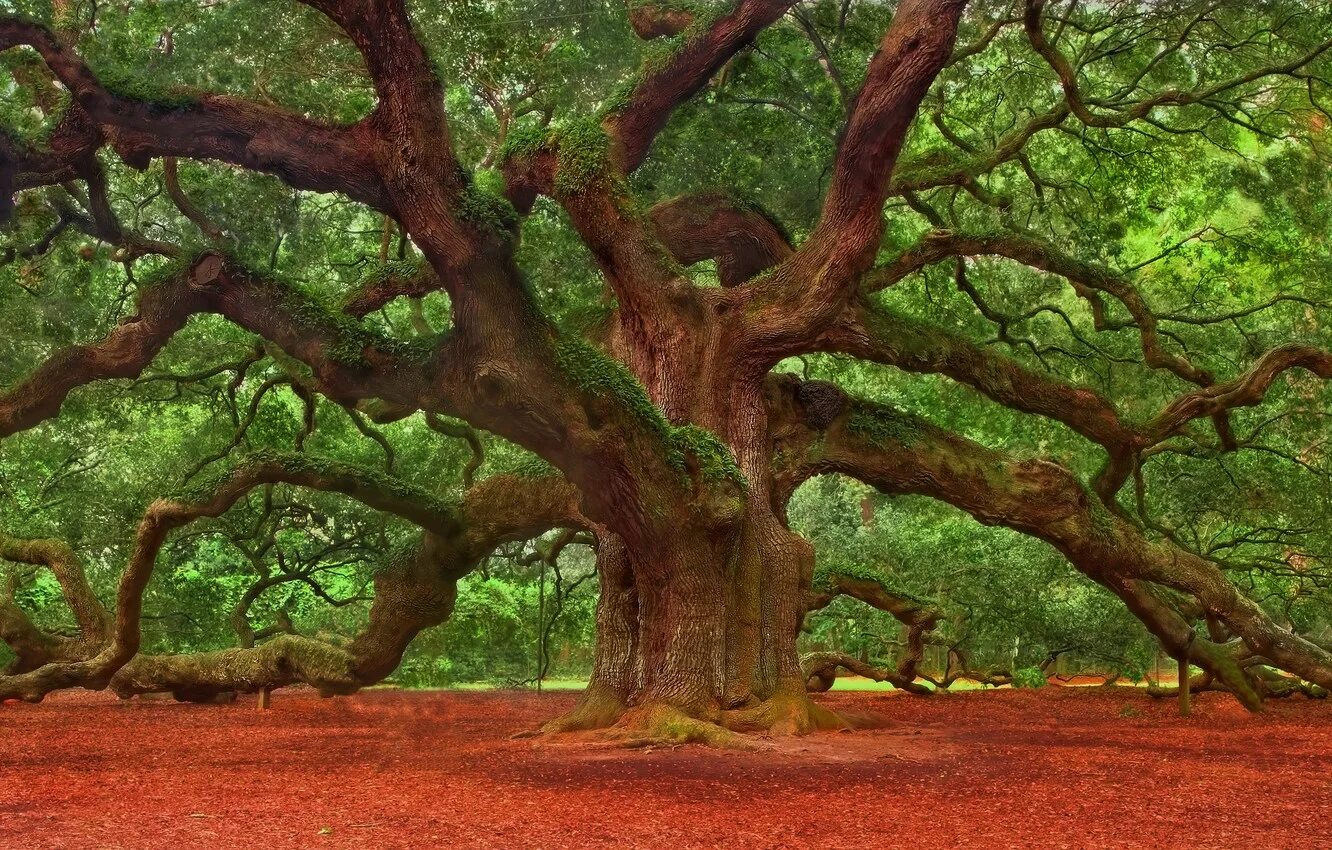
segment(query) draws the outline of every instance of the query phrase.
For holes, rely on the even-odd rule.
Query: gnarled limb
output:
[[[1221,94],[1271,75],[1296,73],[1332,49],[1332,40],[1323,41],[1312,50],[1288,62],[1249,71],[1239,76],[1195,90],[1170,89],[1139,101],[1113,104],[1112,112],[1097,112],[1092,110],[1090,101],[1081,92],[1077,71],[1072,64],[1045,36],[1042,19],[1046,0],[1027,0],[1023,23],[1029,40],[1035,50],[1055,72],[1063,91],[1067,108],[1084,124],[1090,127],[1109,128],[1123,127],[1133,122],[1147,117],[1157,108],[1198,104],[1206,105]]]
[[[722,287],[737,286],[762,271],[775,265],[792,253],[788,236],[774,220],[752,204],[727,192],[712,191],[681,196],[655,205],[648,212],[656,235],[678,263],[688,266],[705,259],[715,259]]]
[[[820,219],[810,236],[787,261],[752,285],[752,345],[774,361],[805,346],[835,320],[855,292],[860,277],[871,265],[883,232],[882,208],[886,199],[896,161],[925,93],[950,57],[963,0],[908,0],[899,5],[851,109],[842,135]]]
[[[623,103],[612,106],[605,120],[606,131],[616,142],[618,162],[625,173],[631,172],[643,161],[655,137],[666,124],[675,108],[699,91],[724,63],[749,43],[765,28],[780,18],[792,4],[794,0],[738,0],[729,11],[696,31],[688,27],[680,32],[683,42],[665,61],[647,64]],[[646,13],[637,16],[630,13],[637,32],[641,21],[646,20]]]
[[[189,265],[170,271],[164,280],[141,289],[135,314],[124,320],[100,342],[71,346],[50,356],[26,380],[0,396],[0,437],[31,427],[56,415],[68,394],[76,388],[98,380],[137,377],[194,313],[219,313],[275,343],[287,353],[310,366],[324,391],[352,400],[369,397],[412,398],[420,393],[421,372],[409,365],[401,343],[335,316],[311,297],[284,284],[263,279],[217,254],[205,254]]]
[[[557,525],[582,525],[571,486],[557,478],[521,482],[501,475],[471,489],[460,506],[451,505],[402,482],[357,466],[300,455],[262,453],[240,463],[197,495],[155,501],[144,515],[132,555],[121,581],[109,636],[86,657],[49,663],[36,669],[0,679],[0,696],[38,701],[53,689],[78,686],[97,690],[111,684],[122,694],[146,691],[155,676],[163,680],[157,690],[188,691],[181,677],[200,675],[195,692],[274,687],[300,680],[298,670],[323,671],[317,685],[334,693],[379,680],[393,671],[414,634],[445,619],[452,609],[456,581],[502,541],[526,538]],[[281,482],[344,494],[374,508],[402,516],[422,527],[425,536],[414,551],[397,557],[375,576],[376,593],[368,627],[338,656],[322,649],[310,656],[304,639],[283,640],[275,650],[261,646],[215,654],[202,662],[189,655],[145,661],[116,680],[139,651],[142,596],[167,533],[199,518],[219,516],[255,487]],[[346,658],[345,666],[327,666],[330,658]],[[237,687],[214,687],[229,676]]]
[[[889,492],[926,494],[966,510],[982,523],[1005,526],[1050,542],[1078,569],[1121,595],[1158,636],[1173,629],[1176,633],[1163,639],[1168,649],[1180,652],[1178,628],[1183,618],[1166,616],[1165,606],[1139,583],[1159,584],[1196,598],[1205,611],[1221,622],[1253,652],[1271,660],[1273,664],[1321,686],[1332,683],[1332,654],[1277,625],[1257,604],[1243,595],[1214,563],[1170,543],[1150,543],[1138,528],[1111,512],[1066,469],[1042,460],[1021,460],[937,428],[922,419],[881,406],[845,399],[831,418],[825,408],[814,412],[800,401],[796,380],[770,381],[773,416],[784,421],[783,438],[789,453],[805,458],[796,477],[839,471]],[[1228,648],[1199,639],[1190,652],[1190,659],[1242,691],[1244,681]],[[810,423],[829,423],[815,429]]]
[[[815,610],[826,606],[839,595],[848,595],[891,615],[907,628],[905,644],[894,671],[882,670],[854,659],[854,664],[847,664],[849,657],[842,653],[813,653],[802,657],[802,668],[810,690],[826,690],[831,687],[839,666],[876,681],[888,681],[895,687],[919,695],[929,695],[930,688],[916,683],[917,669],[924,656],[924,647],[929,635],[943,616],[941,612],[924,602],[890,588],[875,572],[863,569],[851,570],[824,567],[816,570],[809,608]]]
[[[56,578],[79,632],[77,639],[45,635],[38,631],[14,602],[12,586],[2,609],[4,628],[0,630],[0,637],[14,649],[18,658],[7,672],[11,674],[28,672],[50,661],[87,657],[90,648],[98,647],[108,639],[113,618],[93,592],[77,554],[63,541],[52,539],[21,539],[0,533],[0,560],[48,568]]]
[[[42,25],[25,19],[0,17],[0,52],[23,44],[34,48],[71,95],[79,108],[64,120],[71,123],[69,133],[83,133],[81,145],[62,145],[60,152],[65,158],[109,142],[126,164],[143,170],[153,157],[172,156],[217,160],[276,175],[294,187],[316,191],[337,191],[382,211],[392,211],[372,155],[371,131],[365,123],[339,127],[323,124],[274,107],[220,95],[177,96],[171,101],[149,101],[110,92],[70,48]],[[42,183],[53,182],[64,173],[57,160],[39,166]]]

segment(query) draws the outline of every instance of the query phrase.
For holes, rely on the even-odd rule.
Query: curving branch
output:
[[[905,644],[893,671],[881,670],[840,653],[813,653],[802,658],[802,668],[811,690],[827,690],[832,686],[838,666],[876,681],[887,681],[895,687],[917,695],[927,695],[932,692],[929,688],[916,682],[918,666],[924,657],[924,648],[930,634],[944,615],[931,605],[892,588],[875,572],[861,569],[845,570],[834,568],[818,568],[815,573],[809,605],[810,611],[825,607],[839,595],[851,596],[877,609],[889,613],[907,629]]]
[[[276,175],[295,188],[324,192],[338,192],[380,210],[391,212],[393,207],[382,182],[374,158],[374,131],[364,122],[347,126],[331,126],[270,106],[215,94],[171,95],[155,100],[120,94],[108,89],[76,54],[45,26],[24,18],[0,17],[0,52],[24,45],[35,49],[71,95],[75,103],[56,131],[52,155],[28,158],[28,168],[13,179],[14,188],[68,180],[68,168],[103,144],[109,144],[127,164],[143,170],[154,157],[175,156],[217,160]]]
[[[1157,108],[1186,106],[1196,104],[1209,105],[1220,95],[1269,76],[1295,74],[1332,49],[1332,39],[1321,42],[1310,51],[1287,62],[1251,70],[1241,75],[1195,90],[1170,89],[1135,102],[1109,102],[1113,110],[1106,112],[1094,111],[1091,103],[1082,93],[1077,69],[1046,37],[1043,26],[1043,16],[1046,0],[1027,0],[1023,19],[1024,29],[1033,48],[1055,73],[1063,91],[1066,105],[1075,117],[1086,126],[1105,129],[1123,127],[1150,116]],[[1155,62],[1147,64],[1139,76],[1139,81]],[[1186,40],[1189,30],[1186,26],[1181,41]],[[1128,89],[1136,88],[1136,80]]]
[[[0,438],[31,427],[58,414],[66,396],[76,388],[98,380],[137,377],[195,313],[217,313],[271,341],[311,368],[322,390],[340,400],[380,397],[404,402],[420,398],[423,369],[436,355],[413,361],[412,348],[330,312],[310,296],[290,286],[260,277],[217,254],[205,254],[190,264],[168,270],[162,280],[141,286],[136,313],[124,320],[99,343],[75,345],[52,354],[21,383],[0,396]]]
[[[91,589],[82,564],[75,552],[63,541],[52,539],[22,539],[0,533],[0,560],[43,567],[50,570],[57,580],[78,630],[78,638],[48,635],[37,629],[13,598],[15,587],[11,584],[5,597],[0,600],[0,640],[5,640],[17,657],[4,673],[12,675],[32,671],[52,661],[81,659],[106,641],[110,633],[111,617]]]
[[[1168,370],[1186,381],[1204,386],[1212,382],[1212,376],[1181,355],[1166,351],[1161,342],[1158,314],[1129,280],[1107,268],[1078,259],[1042,241],[1018,234],[964,234],[937,230],[929,234],[916,246],[901,254],[893,261],[867,275],[863,285],[866,292],[874,292],[889,286],[925,266],[948,258],[985,255],[1006,257],[1035,269],[1056,274],[1068,280],[1077,294],[1089,304],[1096,330],[1116,330],[1123,326],[1108,321],[1100,294],[1107,294],[1124,306],[1139,333],[1146,363],[1151,367]]]
[[[1122,418],[1113,404],[1095,390],[1067,383],[1047,374],[1030,369],[1017,361],[953,333],[882,308],[860,303],[849,309],[841,321],[820,340],[820,350],[848,354],[869,361],[890,365],[908,372],[945,375],[980,392],[1006,407],[1042,416],[1064,424],[1113,453],[1135,450],[1145,442],[1145,436]]]
[[[111,629],[93,652],[73,660],[53,660],[37,668],[0,679],[0,697],[39,701],[52,690],[76,686],[98,689],[111,685],[121,696],[168,689],[187,699],[208,698],[223,690],[251,690],[305,681],[329,693],[346,693],[390,675],[416,632],[445,620],[452,609],[456,581],[502,542],[527,538],[556,526],[585,527],[572,487],[558,477],[517,481],[508,476],[495,477],[469,490],[460,504],[447,503],[402,481],[358,466],[300,454],[260,453],[246,459],[192,495],[157,500],[144,513],[130,560],[121,578]],[[367,628],[345,648],[286,634],[263,646],[186,656],[139,656],[142,597],[168,533],[201,518],[219,516],[253,489],[276,482],[346,495],[375,509],[401,516],[423,529],[421,543],[393,557],[375,576],[375,599]]]
[[[1236,408],[1261,404],[1275,380],[1290,369],[1304,369],[1322,379],[1332,379],[1332,353],[1310,345],[1288,344],[1269,350],[1243,375],[1229,381],[1213,384],[1185,394],[1168,404],[1147,426],[1154,444],[1176,434],[1189,421],[1200,418],[1218,416]]]
[[[883,212],[897,158],[927,90],[950,56],[963,4],[962,0],[908,0],[900,4],[872,62],[843,130],[819,220],[809,238],[779,267],[752,282],[745,309],[752,315],[749,344],[768,359],[778,359],[796,351],[833,322],[856,291],[860,277],[871,266],[883,232]]]
[[[1323,687],[1332,682],[1332,654],[1274,623],[1261,607],[1238,591],[1214,562],[1169,543],[1152,543],[1132,524],[1111,512],[1067,469],[1043,460],[1022,460],[942,430],[915,416],[829,392],[818,393],[818,403],[790,376],[769,382],[769,409],[775,421],[783,422],[776,439],[784,457],[801,459],[778,474],[794,481],[830,471],[847,474],[890,493],[913,493],[931,496],[965,510],[983,524],[1004,526],[1046,541],[1063,553],[1076,568],[1116,592],[1172,652],[1188,653],[1190,660],[1227,682],[1253,708],[1258,701],[1236,666],[1233,646],[1186,639],[1193,627],[1150,590],[1154,584],[1191,596],[1253,651],[1281,668]]]
[[[626,173],[632,172],[644,159],[658,133],[664,128],[674,110],[700,90],[729,59],[746,46],[764,29],[779,19],[794,4],[794,0],[738,0],[728,12],[706,23],[692,13],[688,24],[677,32],[681,42],[664,60],[655,57],[645,63],[623,103],[611,105],[603,125],[615,143],[619,166]],[[652,3],[631,8],[631,20],[641,36],[646,31],[674,36],[676,32],[666,32],[684,21],[683,16],[654,13]]]
[[[648,213],[656,236],[679,264],[689,266],[706,259],[715,259],[721,286],[730,288],[739,285],[761,272],[776,265],[792,253],[789,237],[780,224],[754,204],[725,191],[711,191],[680,196],[654,205]]]

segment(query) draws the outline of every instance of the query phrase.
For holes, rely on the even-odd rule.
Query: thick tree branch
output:
[[[797,380],[770,381],[770,413],[784,425],[775,430],[775,441],[785,457],[805,457],[799,471],[784,473],[798,477],[829,472],[848,474],[890,493],[916,493],[930,496],[962,508],[984,524],[1002,525],[1051,543],[1078,569],[1116,591],[1138,612],[1163,641],[1174,641],[1180,636],[1167,627],[1174,623],[1144,596],[1140,582],[1154,583],[1192,596],[1253,651],[1288,671],[1321,686],[1332,683],[1332,654],[1275,624],[1260,607],[1237,590],[1215,563],[1168,543],[1151,543],[1138,528],[1111,512],[1067,469],[1042,460],[1021,460],[947,432],[916,417],[881,406],[845,399],[839,408],[832,396],[810,405]],[[1188,650],[1192,659],[1239,689],[1245,681],[1232,670],[1234,655],[1224,648],[1198,640],[1199,650]]]
[[[64,173],[55,163],[108,142],[127,164],[143,170],[154,157],[174,156],[217,160],[276,175],[295,188],[340,193],[378,209],[392,213],[392,204],[385,192],[374,157],[373,131],[364,123],[347,126],[328,126],[276,108],[219,95],[178,96],[154,102],[109,91],[83,61],[42,25],[13,17],[0,19],[0,52],[23,44],[34,48],[73,97],[76,107],[61,125],[86,134],[81,144],[61,144],[63,155],[45,164],[43,182],[52,182]]]
[[[1185,394],[1174,400],[1152,420],[1147,429],[1152,435],[1152,442],[1157,443],[1178,432],[1181,427],[1189,421],[1205,417],[1215,417],[1236,408],[1261,404],[1272,384],[1285,372],[1297,368],[1306,370],[1323,379],[1332,379],[1332,353],[1310,345],[1289,344],[1270,349],[1243,375],[1229,381],[1213,384]]]
[[[825,329],[837,317],[856,290],[860,277],[872,263],[883,232],[882,207],[887,197],[896,160],[926,92],[950,56],[964,0],[907,0],[899,5],[853,105],[842,135],[819,221],[811,235],[793,255],[769,274],[758,278],[752,287],[752,346],[768,358],[784,356]]]
[[[715,259],[722,287],[734,287],[785,259],[792,253],[789,237],[771,217],[751,203],[721,190],[680,196],[657,204],[648,212],[656,235],[678,263],[688,266],[706,259]]]
[[[521,482],[505,476],[490,479],[467,492],[461,505],[452,505],[401,481],[354,465],[299,454],[261,453],[243,461],[195,494],[155,501],[144,515],[128,565],[121,577],[111,632],[92,656],[70,661],[55,661],[30,671],[0,679],[0,697],[37,701],[54,689],[76,686],[98,689],[112,684],[121,695],[157,690],[216,692],[223,689],[207,675],[226,677],[232,690],[272,686],[273,677],[286,678],[277,684],[306,680],[330,692],[345,692],[392,673],[409,641],[421,628],[441,622],[452,609],[455,582],[502,541],[527,538],[555,526],[585,527],[572,487],[556,477]],[[283,641],[278,649],[233,650],[201,660],[190,656],[146,658],[120,676],[139,650],[143,594],[168,533],[200,518],[220,516],[254,488],[279,482],[346,495],[370,507],[404,517],[424,529],[423,541],[413,552],[401,555],[376,577],[376,595],[366,630],[346,648],[340,665],[286,666],[279,662],[293,646],[302,646],[319,656],[335,652],[334,647],[313,648],[302,639]],[[248,665],[269,673],[270,679],[254,679],[241,672]],[[173,677],[186,671],[195,678],[190,683]]]
[[[142,288],[135,315],[126,319],[98,343],[72,346],[54,353],[23,382],[0,396],[0,438],[28,428],[56,415],[68,394],[76,388],[101,379],[137,377],[193,314],[215,312],[273,342],[312,369],[322,389],[342,401],[384,396],[406,402],[422,397],[425,364],[434,362],[435,353],[414,361],[408,345],[380,335],[321,306],[312,297],[282,283],[265,280],[215,254],[207,254],[187,266],[170,271],[161,281]]]
[[[1133,450],[1144,442],[1144,435],[1123,421],[1113,404],[1093,389],[1068,384],[1050,375],[1024,367],[1019,362],[941,328],[933,327],[883,308],[861,303],[849,308],[842,321],[821,338],[820,350],[838,352],[916,373],[944,375],[973,388],[1006,407],[1059,421],[1112,452]]]
[[[654,60],[645,64],[623,104],[612,106],[603,124],[615,143],[618,164],[625,173],[632,172],[643,161],[653,141],[677,107],[698,92],[725,62],[747,45],[765,28],[780,18],[792,4],[794,0],[738,0],[730,11],[702,27],[695,21],[679,35],[683,42],[663,61]]]
[[[839,595],[851,596],[877,609],[889,613],[907,629],[906,641],[894,671],[884,671],[855,661],[840,653],[816,653],[802,657],[802,669],[813,690],[826,690],[831,687],[839,666],[877,681],[888,681],[895,687],[919,695],[932,693],[929,688],[916,682],[918,666],[924,657],[924,647],[928,635],[943,617],[942,613],[930,605],[890,587],[875,572],[863,569],[847,570],[832,567],[816,569],[809,606],[811,611],[824,607]]]

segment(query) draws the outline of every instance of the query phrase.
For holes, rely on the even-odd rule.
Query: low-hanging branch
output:
[[[210,697],[222,691],[254,690],[302,681],[329,692],[347,692],[382,679],[395,669],[408,643],[420,629],[442,622],[452,610],[456,582],[498,545],[508,540],[526,539],[553,527],[584,527],[572,487],[559,478],[516,480],[502,475],[471,488],[458,505],[450,504],[402,481],[361,467],[302,454],[261,453],[241,461],[213,481],[197,486],[191,494],[153,502],[142,520],[132,554],[121,578],[114,614],[104,610],[88,592],[82,567],[60,555],[68,548],[48,541],[18,542],[0,554],[52,564],[66,589],[66,600],[89,621],[80,639],[90,650],[79,658],[51,657],[39,666],[0,678],[0,697],[39,701],[53,689],[77,686],[96,689],[110,686],[122,696],[151,691],[173,691],[191,698]],[[201,518],[219,516],[256,487],[282,483],[345,495],[375,509],[401,516],[423,529],[420,543],[392,556],[375,575],[375,596],[367,628],[344,649],[295,635],[282,635],[263,646],[184,656],[138,656],[143,594],[168,533]],[[103,633],[96,625],[104,621],[111,627]]]
[[[882,670],[837,652],[817,652],[802,656],[802,668],[811,690],[826,690],[832,687],[838,666],[876,681],[887,681],[895,687],[917,695],[928,695],[932,690],[917,682],[918,668],[923,659],[926,641],[944,615],[933,606],[890,587],[876,571],[864,569],[839,569],[835,567],[823,567],[816,570],[809,605],[811,611],[825,607],[840,595],[851,596],[874,608],[889,613],[907,629],[904,645],[893,670]]]
[[[891,493],[921,493],[954,504],[985,524],[1000,525],[1043,539],[1059,549],[1075,567],[1119,595],[1172,653],[1188,653],[1190,660],[1227,683],[1252,708],[1260,701],[1236,664],[1233,647],[1192,639],[1193,628],[1151,588],[1155,584],[1192,596],[1255,653],[1268,658],[1273,664],[1322,687],[1332,682],[1332,654],[1273,622],[1262,608],[1239,592],[1216,564],[1170,543],[1150,543],[1138,528],[1106,508],[1071,472],[1046,460],[1021,460],[943,430],[920,418],[878,405],[830,395],[812,406],[799,381],[789,378],[770,381],[770,412],[783,423],[784,458],[803,458],[783,474],[801,480],[820,473],[841,472]]]

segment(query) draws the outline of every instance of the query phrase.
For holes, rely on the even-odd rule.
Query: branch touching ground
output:
[[[121,579],[114,616],[101,612],[113,621],[109,635],[82,657],[52,661],[34,669],[0,678],[0,697],[39,701],[52,690],[77,686],[94,689],[110,686],[122,695],[167,690],[195,699],[221,692],[277,687],[302,680],[329,693],[344,693],[391,675],[410,641],[421,630],[444,621],[452,613],[457,581],[502,541],[527,538],[556,526],[583,526],[572,488],[558,476],[524,481],[501,475],[473,487],[457,506],[398,480],[362,467],[300,454],[261,453],[244,460],[189,495],[155,501],[144,515],[131,559]],[[197,655],[136,657],[139,649],[142,597],[168,532],[204,517],[217,517],[257,486],[284,483],[346,495],[374,508],[396,514],[423,528],[420,543],[392,556],[375,574],[375,596],[366,628],[344,648],[285,634],[261,646]],[[77,604],[79,589],[87,585],[81,569],[70,568],[71,605]]]

